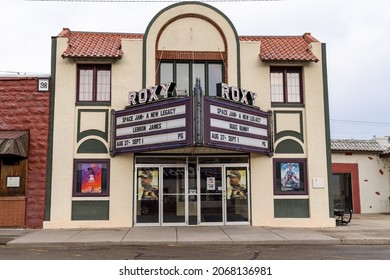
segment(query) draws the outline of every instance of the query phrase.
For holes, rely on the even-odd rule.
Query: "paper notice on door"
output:
[[[207,190],[215,190],[215,177],[207,177]]]

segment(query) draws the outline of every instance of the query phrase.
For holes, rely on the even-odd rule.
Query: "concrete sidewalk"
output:
[[[269,227],[235,226],[195,227],[145,227],[98,229],[76,229],[40,230],[0,229],[0,244],[6,244],[6,246],[77,246],[100,245],[142,245],[165,244],[250,244],[363,244],[390,245],[390,215],[382,214],[362,214],[354,216],[350,224],[333,228],[285,228]]]

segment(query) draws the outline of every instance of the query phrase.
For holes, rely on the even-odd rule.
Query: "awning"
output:
[[[0,131],[0,156],[5,155],[11,155],[23,157],[28,157],[29,134],[29,132],[27,131]]]

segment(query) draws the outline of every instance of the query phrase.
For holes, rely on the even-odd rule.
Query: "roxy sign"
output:
[[[128,104],[129,106],[141,104],[145,104],[153,101],[157,101],[163,99],[174,96],[174,91],[176,84],[172,82],[173,83],[159,85],[151,87],[147,89],[142,89],[138,92],[134,91],[129,92],[128,99]]]
[[[227,84],[223,83],[218,83],[217,86],[217,96],[230,100],[244,104],[253,105],[255,104],[255,100],[257,96],[257,94],[251,91],[233,86],[234,87],[229,87]]]
[[[163,84],[151,87],[147,89],[142,89],[139,91],[133,91],[129,92],[128,99],[128,106],[146,104],[150,102],[162,100],[171,97],[175,97],[175,90],[176,84],[172,82],[168,84]],[[230,100],[244,104],[250,105],[254,105],[257,94],[251,91],[233,86],[231,87],[224,83],[217,83],[217,96]]]

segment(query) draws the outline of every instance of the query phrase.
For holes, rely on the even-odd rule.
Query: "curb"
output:
[[[10,247],[77,247],[100,246],[165,246],[198,245],[273,245],[271,246],[280,245],[342,245],[346,242],[338,239],[333,240],[287,240],[271,241],[267,240],[261,241],[262,240],[254,241],[210,241],[202,242],[196,241],[174,242],[169,241],[165,242],[158,241],[154,242],[147,241],[143,242],[137,241],[109,242],[111,241],[91,242],[26,242],[20,243],[11,241],[5,244],[5,246]]]
[[[341,245],[390,245],[390,239],[344,239],[342,240],[341,241]]]
[[[192,245],[269,245],[273,246],[282,245],[353,245],[390,245],[390,239],[348,239],[336,238],[333,240],[280,240],[276,241],[272,240],[236,241],[182,241],[184,242],[176,241],[175,242],[169,241],[156,241],[152,242],[148,241],[102,241],[80,242],[62,242],[64,241],[56,242],[19,242],[15,241],[15,238],[9,237],[4,238],[0,238],[0,246],[13,247],[77,247],[100,246],[169,246]]]

